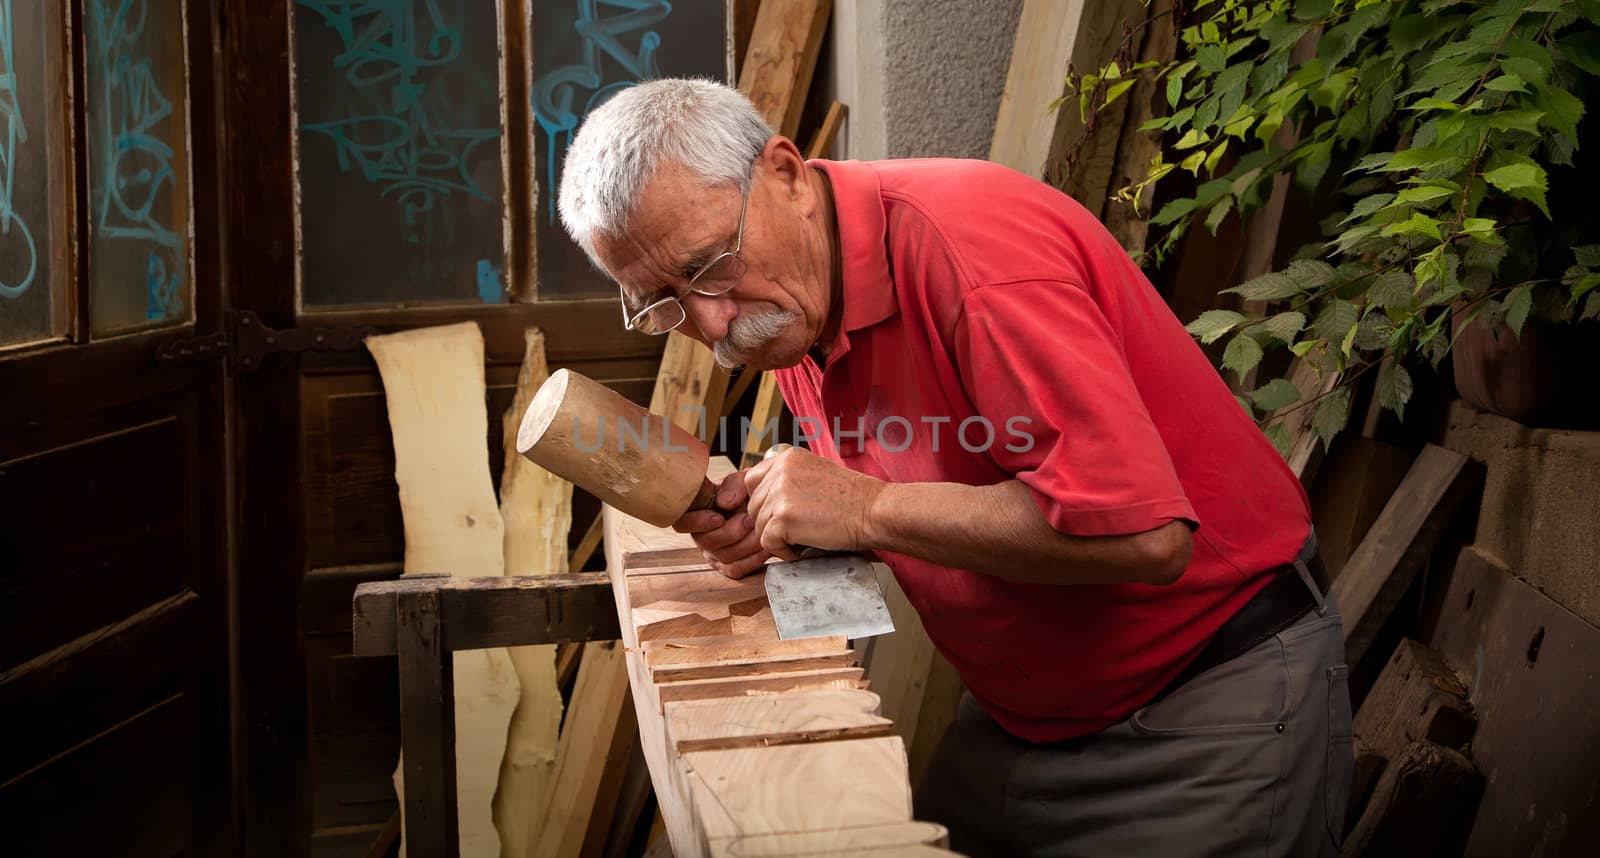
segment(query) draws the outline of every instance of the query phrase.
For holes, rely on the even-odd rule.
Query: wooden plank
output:
[[[953,854],[934,847],[942,847],[947,842],[948,832],[942,825],[926,822],[903,823],[858,827],[845,830],[749,836],[726,841],[726,855],[742,858],[762,858],[768,856],[845,855],[853,857],[878,854],[902,855],[914,858],[920,856]]]
[[[1484,786],[1484,779],[1470,761],[1458,751],[1421,741],[1407,745],[1379,782],[1365,814],[1342,846],[1341,856],[1459,855],[1471,826]]]
[[[770,640],[756,635],[712,640],[700,639],[653,641],[643,645],[647,664],[654,673],[681,667],[696,667],[721,663],[829,655],[852,650],[843,636],[808,638],[793,640]]]
[[[651,668],[651,677],[657,684],[704,679],[713,679],[737,676],[757,676],[774,673],[830,669],[855,666],[859,653],[848,648],[836,653],[778,657],[762,656],[743,659],[736,658],[720,659],[699,664]]]
[[[566,723],[562,730],[556,760],[555,787],[550,794],[550,800],[533,854],[550,858],[567,858],[580,855],[609,761],[614,755],[613,744],[628,688],[623,664],[624,648],[615,641],[590,643],[585,647]]]
[[[602,534],[601,519],[598,515],[593,519],[570,556],[568,568],[575,570],[582,570],[587,564],[590,558],[599,545]]]
[[[763,373],[750,418],[750,428],[744,441],[741,466],[748,469],[758,463],[766,449],[778,440],[776,436],[783,405],[775,374],[769,371]],[[771,423],[771,432],[765,431]]]
[[[1479,724],[1472,745],[1472,756],[1489,780],[1465,854],[1471,858],[1511,855],[1600,855],[1600,814],[1594,813],[1594,797],[1600,794],[1600,767],[1577,762],[1600,760],[1600,680],[1594,665],[1600,664],[1600,631],[1500,566],[1475,547],[1467,547],[1448,576],[1435,615],[1426,626],[1422,638],[1463,669]]]
[[[456,757],[456,719],[452,660],[442,643],[439,594],[429,588],[401,594],[396,602],[402,721],[402,764],[409,787],[403,791],[404,842],[410,854],[448,857],[460,855]]]
[[[954,723],[965,688],[958,672],[941,654],[935,651],[929,671],[921,707],[918,714],[917,731],[908,745],[910,776],[913,785],[920,782],[948,728]]]
[[[903,742],[896,736],[809,744],[694,752],[681,756],[693,787],[695,808],[700,815],[709,841],[796,832],[830,832],[862,827],[900,824],[910,820],[911,800]]]
[[[621,623],[622,638],[629,650],[625,663],[626,675],[631,686],[640,737],[659,807],[676,854],[683,858],[690,858],[692,845],[700,843],[704,839],[691,809],[689,786],[668,753],[669,745],[659,700],[632,619]],[[630,518],[607,506],[604,512],[607,536],[605,542],[609,569],[619,617],[632,618],[630,581],[623,558],[624,547],[643,548],[649,546],[649,533],[638,530],[626,543],[619,532]],[[656,529],[657,539],[666,539],[669,532]]]
[[[1354,717],[1353,732],[1358,743],[1393,761],[1410,742],[1424,740],[1457,750],[1470,742],[1478,723],[1466,698],[1467,688],[1437,652],[1413,640],[1405,639],[1400,644]]]
[[[879,714],[881,704],[877,695],[860,689],[822,689],[785,694],[671,702],[663,706],[669,736],[679,754],[696,751],[802,743],[849,738],[862,738],[891,735],[892,722]]]
[[[406,542],[405,572],[444,572],[460,577],[504,575],[504,527],[489,470],[483,339],[476,322],[369,337],[365,342],[380,369],[393,443]],[[506,746],[507,729],[519,694],[514,669],[504,649],[459,651],[449,656],[454,662],[457,776],[454,784],[459,810],[461,845],[470,855],[500,850],[491,807]],[[396,772],[396,790],[404,796],[404,760]]]
[[[878,577],[896,631],[873,638],[866,676],[883,702],[883,714],[894,722],[896,733],[910,750],[917,728],[928,677],[935,651],[916,612],[899,586],[892,572],[880,567]]]
[[[1359,820],[1382,775],[1411,742],[1424,740],[1451,749],[1464,750],[1478,724],[1465,697],[1466,687],[1436,651],[1407,638],[1400,643],[1353,719],[1355,763],[1347,807],[1350,828]]]
[[[616,796],[602,793],[605,787],[621,788],[622,772],[604,772],[591,784],[586,779],[588,767],[625,766],[627,760],[606,752],[615,740],[621,706],[628,689],[628,675],[632,660],[618,656],[594,665],[590,682],[581,682],[583,672],[588,671],[593,645],[584,651],[579,687],[575,688],[569,708],[592,710],[595,740],[585,745],[567,742],[565,732],[558,753],[558,770],[567,773],[565,780],[559,776],[555,792],[564,796],[576,790],[588,796],[589,803],[614,801]],[[727,372],[718,367],[709,349],[675,331],[669,336],[650,402],[651,413],[664,415],[679,425],[695,430],[715,425],[706,415],[719,414],[728,379]],[[542,843],[557,851],[537,854],[566,855],[582,851],[588,820],[587,813],[580,818],[568,807],[560,814],[550,817]],[[617,617],[629,617],[626,587],[619,584],[614,571],[621,566],[614,551],[626,540],[608,525],[605,542]],[[630,623],[618,623],[625,644],[630,648],[638,645]],[[638,724],[643,736],[652,726],[648,721]],[[552,835],[549,828],[563,829]],[[570,803],[566,797],[555,800]],[[607,519],[614,512],[606,509]],[[577,831],[567,830],[577,824]]]
[[[749,97],[763,117],[776,132],[792,139],[796,136],[807,93],[816,64],[832,4],[831,0],[763,0],[756,18],[738,88]]]
[[[824,158],[832,149],[841,126],[848,113],[846,106],[837,101],[832,101],[821,125],[806,151],[806,159]]]
[[[430,589],[438,590],[445,609],[444,639],[446,650],[453,651],[532,644],[616,639],[619,633],[610,585],[604,573],[580,573],[546,577],[453,579],[442,576],[407,576],[394,581],[372,582],[358,586],[353,603],[353,654],[365,656],[395,655],[396,628],[393,611],[400,594]]]
[[[741,696],[755,693],[775,693],[813,688],[858,688],[863,672],[860,667],[798,671],[757,676],[739,676],[677,682],[657,683],[656,688],[662,704],[677,701]]]
[[[1084,13],[1084,3],[1078,0],[1063,3],[1056,0],[1025,0],[1021,11],[988,159],[1036,178],[1042,177],[1057,123],[1056,114],[1045,107],[1066,93],[1065,79],[1078,39],[1079,22]]]
[[[1315,482],[1308,487],[1321,557],[1331,580],[1336,580],[1345,563],[1381,513],[1383,506],[1398,487],[1412,461],[1410,451],[1371,438],[1352,434],[1344,437],[1328,457]]]
[[[1343,616],[1347,663],[1358,665],[1380,629],[1429,556],[1452,518],[1469,502],[1481,480],[1482,468],[1458,453],[1430,444],[1422,452],[1330,590]]]
[[[1146,122],[1167,112],[1163,89],[1153,74],[1145,73],[1126,95],[1129,103],[1118,142],[1110,186],[1114,192],[1136,184],[1145,178],[1154,159],[1161,151],[1161,132],[1153,130],[1139,130]],[[1131,253],[1143,253],[1147,237],[1155,187],[1153,182],[1132,204],[1124,200],[1107,199],[1101,213],[1103,223],[1120,244]],[[1173,0],[1155,0],[1150,5],[1146,23],[1147,29],[1138,59],[1164,64],[1172,61],[1176,54],[1177,36],[1175,23],[1172,19]]]
[[[1108,196],[1128,101],[1121,99],[1089,115],[1086,121],[1078,109],[1076,97],[1069,97],[1056,112],[1056,124],[1042,178],[1048,183],[1064,191],[1097,214],[1102,211]],[[1145,19],[1143,0],[1111,0],[1111,2],[1086,3],[1079,21],[1072,68],[1079,73],[1097,71],[1120,56],[1128,60],[1139,51],[1142,32],[1128,32],[1132,25]]]
[[[532,849],[542,822],[538,814],[549,805],[564,706],[558,682],[554,641],[532,646],[514,646],[507,649],[520,690],[511,717],[492,806],[493,818],[501,839],[501,854],[524,855]],[[549,375],[542,331],[528,328],[513,401],[502,416],[503,467],[500,492],[502,517],[505,523],[504,557],[507,576],[558,576],[567,572],[567,543],[571,522],[572,485],[518,454],[516,446],[517,427],[537,391]],[[450,614],[461,618],[461,628],[519,628],[565,618],[566,614],[514,612],[470,614],[463,608]],[[608,593],[596,580],[594,603],[587,607],[596,620],[612,605]]]

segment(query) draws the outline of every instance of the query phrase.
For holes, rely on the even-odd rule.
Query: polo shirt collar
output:
[[[830,184],[840,240],[842,283],[841,294],[844,305],[840,335],[827,357],[830,365],[849,351],[849,334],[885,320],[898,310],[887,254],[885,213],[877,173],[867,164],[857,161],[831,161],[817,159],[807,163],[826,174]]]

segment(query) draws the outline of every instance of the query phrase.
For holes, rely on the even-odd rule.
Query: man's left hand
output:
[[[743,475],[750,496],[748,509],[763,549],[782,560],[794,560],[793,544],[828,550],[858,551],[871,550],[868,516],[885,483],[799,449],[790,449],[758,464]]]

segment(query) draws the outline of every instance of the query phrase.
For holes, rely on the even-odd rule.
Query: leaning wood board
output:
[[[868,854],[944,854],[945,831],[940,826],[912,821],[906,750],[854,663],[855,654],[842,637],[792,641],[778,640],[760,574],[732,581],[702,565],[680,564],[667,571],[648,560],[663,551],[681,550],[682,535],[646,525],[608,507],[605,511],[605,542],[641,739],[664,822],[676,857],[829,854],[846,848]],[[733,468],[725,459],[714,459],[709,472],[715,479]]]
[[[1600,631],[1517,577],[1480,550],[1471,546],[1462,550],[1422,637],[1460,671],[1479,721],[1470,753],[1488,781],[1465,852],[1467,858],[1513,855],[1600,855],[1600,815],[1593,812],[1600,789],[1600,721]]]
[[[1482,467],[1456,452],[1431,444],[1425,447],[1382,512],[1332,584],[1331,594],[1343,614],[1347,663],[1359,664],[1380,630],[1436,546],[1453,517],[1470,501],[1481,483]]]

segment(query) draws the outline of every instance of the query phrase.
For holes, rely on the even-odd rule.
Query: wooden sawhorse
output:
[[[361,584],[353,597],[353,654],[359,656],[398,655],[402,754],[405,783],[403,823],[408,855],[453,858],[460,854],[456,786],[453,656],[454,651],[571,642],[616,640],[621,637],[612,586],[606,572],[529,577],[457,578],[446,575],[408,575],[396,580]]]

